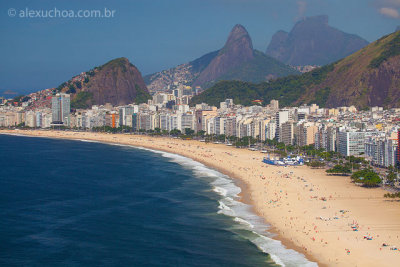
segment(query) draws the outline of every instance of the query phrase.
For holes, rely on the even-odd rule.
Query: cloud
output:
[[[387,17],[394,18],[400,18],[400,15],[398,10],[394,8],[384,7],[383,7],[379,9],[379,12],[383,15]]]
[[[400,18],[400,0],[375,0],[373,3],[379,13],[384,16],[391,18],[398,19]]]

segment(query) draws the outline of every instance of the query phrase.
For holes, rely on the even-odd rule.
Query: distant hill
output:
[[[4,96],[8,98],[11,97],[18,95],[18,92],[17,92],[10,90],[7,90],[0,92],[0,96]]]
[[[146,76],[145,80],[150,91],[165,90],[176,82],[182,83],[182,84],[207,88],[219,80],[227,79],[257,82],[265,81],[270,79],[298,73],[296,70],[270,57],[259,51],[253,49],[251,38],[245,28],[241,25],[236,25],[232,30],[223,48],[219,50],[207,54],[191,62],[180,65],[174,68]]]
[[[367,41],[356,35],[345,33],[328,25],[328,16],[316,16],[305,18],[296,23],[292,30],[288,33],[284,31],[278,31],[273,37],[266,51],[266,54],[280,61],[293,66],[317,65],[322,66],[334,62],[351,54],[368,45]]]
[[[214,105],[228,98],[233,98],[236,104],[252,105],[252,100],[259,99],[265,103],[273,99],[278,99],[282,106],[316,103],[323,107],[333,107],[354,105],[361,109],[372,106],[399,107],[400,103],[400,30],[392,34],[385,36],[353,54],[341,60],[301,75],[281,78],[271,82],[266,82],[257,84],[233,81],[225,81],[218,83],[192,99],[192,104],[204,102]]]
[[[205,69],[215,56],[217,56],[220,50],[211,52],[195,60],[188,63],[185,63],[173,68],[145,76],[144,80],[150,92],[161,91],[169,90],[167,88],[173,86],[174,82],[180,83],[186,85],[192,85],[193,83],[204,69]]]
[[[56,91],[70,93],[72,98],[71,103],[71,108],[86,108],[92,105],[102,105],[109,102],[113,105],[122,105],[135,102],[140,103],[146,102],[151,98],[144,81],[138,69],[126,58],[118,58],[108,62],[102,66],[96,67],[92,70],[84,72],[59,86]]]

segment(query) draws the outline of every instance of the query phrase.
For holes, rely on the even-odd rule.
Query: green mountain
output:
[[[258,99],[268,102],[272,99],[278,99],[282,106],[297,105],[305,103],[316,103],[323,107],[333,107],[354,105],[361,109],[370,106],[398,107],[400,103],[400,30],[392,34],[385,36],[353,54],[341,60],[301,75],[281,78],[273,81],[256,84],[236,81],[225,81],[218,83],[192,99],[192,104],[204,102],[215,105],[227,98],[233,98],[236,104],[251,105],[251,101]]]

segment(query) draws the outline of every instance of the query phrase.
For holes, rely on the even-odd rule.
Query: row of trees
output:
[[[352,156],[346,157],[341,156],[338,152],[330,151],[325,151],[322,149],[316,149],[313,145],[309,145],[301,147],[297,147],[292,145],[286,145],[276,140],[270,140],[268,139],[261,144],[274,150],[275,153],[286,156],[288,152],[297,152],[315,159],[305,164],[313,168],[322,168],[326,165],[325,161],[330,161],[337,164],[325,171],[329,174],[336,175],[350,175],[353,182],[358,183],[365,187],[376,187],[380,185],[382,181],[378,174],[371,169],[368,163],[364,158]],[[170,131],[162,130],[158,127],[153,130],[145,130],[141,129],[136,132],[152,135],[165,135],[179,137],[183,139],[202,138],[206,142],[213,142],[217,141],[222,142],[228,141],[237,147],[245,147],[257,144],[261,145],[260,139],[249,136],[239,138],[234,136],[218,135],[209,135],[204,131],[195,131],[187,127],[182,133],[179,129],[174,129]],[[133,128],[126,126],[115,128],[107,126],[103,127],[96,127],[91,130],[96,131],[102,131],[114,133],[133,132]],[[389,167],[389,172],[386,178],[386,182],[390,185],[394,185],[397,175],[393,167]],[[393,195],[386,197],[395,197]],[[400,197],[400,194],[395,195]]]
[[[395,192],[397,193],[388,193],[384,194],[384,197],[387,198],[400,198],[400,192]]]

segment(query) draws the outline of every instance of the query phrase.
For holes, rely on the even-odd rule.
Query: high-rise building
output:
[[[55,124],[69,125],[70,105],[70,94],[59,93],[52,97],[52,123]]]
[[[280,130],[281,125],[286,122],[290,120],[291,119],[291,115],[289,111],[290,110],[281,110],[277,112],[276,113],[275,119],[276,123],[276,139],[280,142],[282,142],[282,140],[280,136],[281,131]]]
[[[352,155],[356,156],[361,154],[365,152],[365,138],[366,134],[365,132],[349,131],[339,131],[338,136],[338,152],[343,155],[346,156],[352,156]]]
[[[294,143],[294,137],[295,125],[294,121],[290,120],[288,121],[287,121],[280,126],[280,132],[279,136],[280,138],[280,142],[286,143],[284,144],[286,145],[293,145]]]

